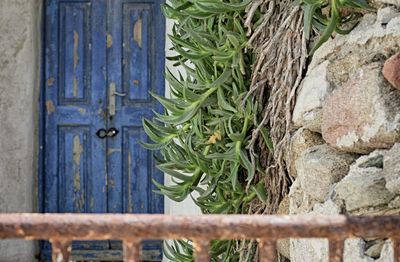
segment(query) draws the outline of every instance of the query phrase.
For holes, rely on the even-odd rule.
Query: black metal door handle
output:
[[[118,131],[117,129],[113,127],[114,128],[107,129],[109,130],[103,129],[99,129],[96,133],[97,136],[102,139],[109,137],[110,138],[114,137],[119,133],[119,129]]]
[[[111,138],[116,136],[119,132],[116,128],[112,127],[114,128],[110,128],[107,132],[107,137],[111,137]]]
[[[99,129],[96,133],[96,134],[99,138],[103,139],[107,137],[107,130],[103,129]]]

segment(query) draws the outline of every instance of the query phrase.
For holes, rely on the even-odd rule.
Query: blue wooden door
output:
[[[148,139],[142,128],[141,121],[143,117],[151,118],[153,110],[160,110],[159,106],[149,94],[150,91],[163,95],[164,42],[165,26],[160,9],[162,0],[46,0],[45,38],[45,85],[43,89],[44,120],[43,131],[44,140],[43,149],[43,212],[104,213],[163,213],[163,198],[153,193],[152,177],[162,183],[163,177],[155,168],[151,153],[140,146],[137,141],[144,141]],[[120,256],[121,244],[115,241],[75,242],[73,248],[80,254],[94,258],[97,253]],[[149,242],[144,247],[155,259],[159,254],[159,242]],[[111,130],[116,129],[116,136],[100,138],[96,133],[100,130]],[[42,250],[44,254],[49,251],[49,246],[45,244]]]

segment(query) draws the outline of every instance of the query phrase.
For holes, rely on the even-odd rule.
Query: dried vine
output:
[[[248,46],[257,57],[252,73],[251,89],[246,96],[250,96],[261,105],[265,105],[260,122],[254,123],[256,127],[253,131],[251,140],[247,148],[252,152],[259,152],[262,157],[261,163],[265,170],[266,175],[264,176],[269,202],[263,213],[275,213],[281,200],[287,193],[292,179],[288,173],[288,168],[284,158],[289,149],[289,144],[291,125],[291,118],[295,100],[295,92],[300,83],[305,69],[307,57],[307,43],[303,29],[303,13],[300,7],[289,0],[259,0],[254,2],[247,7],[247,17],[244,25],[248,28],[249,39]],[[262,128],[266,128],[274,146],[272,152],[264,141],[262,132]],[[254,18],[258,12],[262,13],[259,20],[263,22],[252,32]]]

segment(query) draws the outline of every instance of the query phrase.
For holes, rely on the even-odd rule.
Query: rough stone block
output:
[[[335,187],[336,194],[335,199],[343,201],[348,212],[357,211],[355,210],[383,205],[387,205],[394,198],[394,194],[388,191],[385,186],[386,182],[385,181],[383,169],[383,163],[384,151],[375,151],[369,155],[360,157],[350,168],[349,174],[338,183]]]
[[[394,90],[385,80],[381,72],[382,65],[379,63],[372,63],[361,68],[356,75],[347,82],[340,88],[336,90],[327,98],[323,107],[322,122],[322,135],[325,141],[330,145],[340,150],[349,152],[362,153],[368,153],[376,149],[389,148],[395,143],[400,140],[400,91]]]
[[[313,205],[316,203],[316,200],[311,199],[309,195],[305,194],[301,187],[299,179],[296,179],[290,188],[289,197],[289,213],[290,215],[301,214],[305,214],[312,210]]]
[[[385,61],[382,72],[384,76],[392,86],[400,90],[400,53],[397,53]]]
[[[321,115],[322,106],[324,101],[327,96],[332,90],[331,86],[327,79],[327,69],[329,62],[327,61],[322,63],[312,70],[308,72],[308,75],[304,79],[301,86],[297,96],[296,103],[293,113],[293,122],[295,127],[305,127],[310,130],[316,132],[321,132]]]
[[[331,186],[345,176],[346,176],[349,169],[349,165],[354,161],[355,155],[338,151],[325,144],[321,145],[315,146],[306,150],[296,162],[296,167],[301,188],[305,194],[309,195],[311,198],[321,202],[325,201]]]
[[[383,246],[382,249],[379,259],[375,260],[375,262],[394,262],[393,259],[393,255],[392,242],[389,240],[387,240]]]
[[[348,35],[338,35],[328,41],[316,51],[314,55],[308,70],[313,71],[319,65],[323,63],[329,62],[327,69],[327,79],[334,88],[339,87],[358,71],[361,66],[378,61],[383,62],[395,53],[399,52],[400,44],[400,13],[394,8],[387,7],[378,10],[378,16],[372,13],[365,14],[357,27],[352,30]]]
[[[328,261],[328,241],[324,239],[291,239],[290,246],[290,256],[291,262],[324,262]],[[344,262],[372,262],[375,260],[364,255],[365,246],[365,242],[360,239],[348,239],[345,241],[344,256]],[[335,215],[340,213],[340,209],[331,199],[322,204],[315,204],[313,211],[309,214],[316,215]]]
[[[290,258],[290,243],[289,239],[281,239],[277,241],[277,249],[280,255],[281,255],[287,258]],[[289,198],[287,195],[281,202],[278,209],[277,214],[280,215],[288,215],[289,213]]]
[[[314,146],[323,144],[324,141],[319,133],[313,132],[309,130],[304,128],[300,128],[295,132],[291,138],[290,144],[290,148],[287,161],[289,168],[290,175],[293,177],[297,177],[297,172],[295,166],[296,161],[305,150],[309,148]]]
[[[387,151],[384,157],[383,163],[385,180],[386,180],[386,188],[391,192],[395,194],[400,194],[400,143],[396,143],[389,151]]]

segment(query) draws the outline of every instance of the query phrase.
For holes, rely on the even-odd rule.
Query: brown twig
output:
[[[269,198],[267,204],[256,207],[256,202],[249,206],[249,213],[255,212],[265,214],[271,214],[276,212],[280,202],[287,193],[292,180],[288,171],[288,165],[284,160],[289,149],[292,113],[295,100],[295,94],[303,76],[307,59],[307,43],[303,31],[303,13],[299,6],[295,6],[292,0],[254,0],[247,9],[247,14],[245,24],[249,34],[248,48],[257,55],[256,61],[253,67],[251,86],[246,98],[252,96],[255,102],[264,106],[259,117],[260,121],[254,120],[255,128],[252,133],[252,137],[247,148],[259,157],[260,163],[264,170],[263,174],[257,174],[255,180],[264,180]],[[274,147],[271,153],[268,148],[260,133],[262,128],[267,128]],[[262,12],[262,21],[257,28],[252,27],[257,10]],[[253,243],[245,248],[242,243],[241,252],[251,252]],[[248,257],[244,253],[241,258]]]

